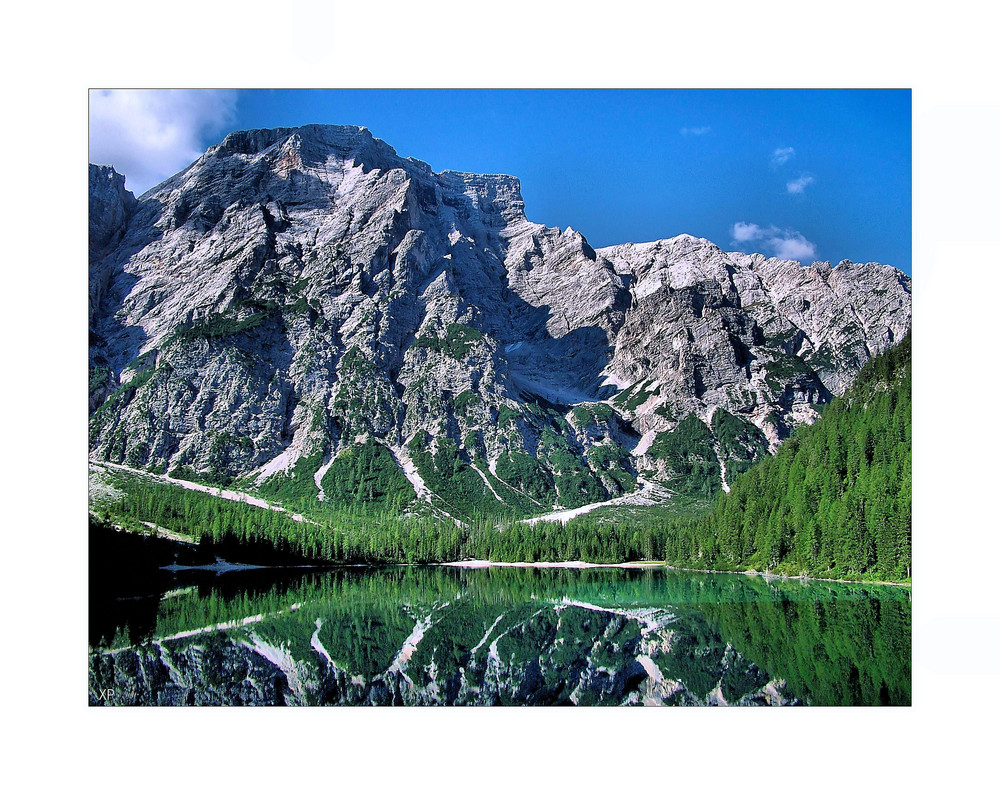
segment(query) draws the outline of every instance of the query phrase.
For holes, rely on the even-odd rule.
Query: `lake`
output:
[[[120,594],[105,586],[91,601],[89,700],[92,705],[910,705],[911,602],[909,588],[686,572],[662,568],[540,569],[504,567],[389,566],[323,569],[260,569],[219,574],[199,570],[163,571]]]

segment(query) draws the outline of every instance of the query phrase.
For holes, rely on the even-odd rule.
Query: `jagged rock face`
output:
[[[110,166],[98,166],[91,164],[89,168],[89,253],[92,260],[99,259],[114,244],[119,242],[129,219],[138,204],[134,195],[124,187],[125,179]]]
[[[627,385],[648,378],[657,386],[637,419],[642,431],[656,427],[655,408],[666,405],[679,417],[691,411],[707,420],[718,406],[745,416],[775,439],[783,438],[791,426],[814,417],[811,407],[843,392],[866,361],[901,339],[911,327],[910,279],[896,269],[872,263],[861,265],[845,261],[836,268],[822,262],[806,268],[795,262],[722,251],[707,241],[685,235],[669,240],[609,247],[598,252],[613,262],[619,272],[630,275],[634,306],[616,339],[615,354],[608,370]]]
[[[90,164],[89,169],[89,251],[90,267],[88,296],[89,354],[89,411],[94,411],[107,397],[116,384],[115,375],[103,351],[103,341],[94,331],[95,322],[100,320],[99,313],[113,274],[113,266],[103,261],[104,256],[121,242],[129,221],[137,206],[135,196],[124,188],[125,178],[110,167]]]
[[[719,407],[762,430],[772,445],[814,414],[813,406],[842,391],[865,362],[907,332],[910,322],[910,278],[884,265],[813,266],[722,251],[709,242],[689,237],[593,250],[579,232],[547,228],[527,221],[517,178],[432,171],[425,163],[400,156],[364,128],[314,126],[233,133],[185,170],[134,201],[112,169],[91,168],[91,448],[93,456],[138,467],[170,470],[182,466],[208,477],[269,477],[307,459],[325,462],[364,438],[374,437],[405,461],[408,441],[426,434],[432,450],[449,438],[463,459],[494,474],[520,454],[535,458],[557,483],[541,503],[570,505],[586,499],[559,486],[564,465],[552,462],[544,430],[554,422],[567,438],[568,454],[595,484],[586,497],[615,496],[615,487],[589,460],[594,444],[621,446],[620,467],[635,473],[677,473],[645,453],[691,413],[710,426]],[[613,414],[586,431],[569,417],[574,405],[603,402]]]

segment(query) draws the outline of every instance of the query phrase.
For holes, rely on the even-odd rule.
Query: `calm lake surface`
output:
[[[267,569],[219,574],[202,571],[163,572],[127,594],[104,591],[91,597],[89,697],[91,705],[318,705],[322,704],[635,705],[910,705],[911,603],[908,588],[691,573],[662,569],[560,569],[391,566],[319,570]]]

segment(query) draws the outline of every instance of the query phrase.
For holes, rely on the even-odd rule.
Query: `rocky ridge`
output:
[[[90,166],[90,445],[93,458],[220,484],[258,488],[289,481],[314,500],[339,455],[361,450],[369,468],[390,466],[409,480],[414,498],[466,516],[471,498],[529,513],[610,499],[635,489],[639,476],[660,480],[676,491],[709,496],[846,388],[865,362],[903,337],[910,327],[910,278],[877,263],[801,264],[729,251],[692,236],[594,250],[580,233],[529,222],[516,177],[434,171],[357,127],[309,126],[233,133],[183,171],[135,200],[109,167]]]

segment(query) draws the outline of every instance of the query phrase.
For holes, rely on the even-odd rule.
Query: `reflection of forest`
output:
[[[808,602],[760,602],[722,606],[702,605],[703,614],[735,648],[763,668],[786,680],[788,690],[806,703],[828,705],[909,705],[911,665],[911,607],[908,601],[872,599],[836,599]]]
[[[467,570],[444,567],[397,566],[380,568],[350,567],[302,574],[257,572],[170,583],[171,596],[155,601],[155,625],[125,616],[118,627],[128,626],[132,640],[163,638],[254,616],[253,633],[311,667],[318,666],[317,643],[339,668],[368,680],[386,671],[419,622],[425,631],[408,664],[415,682],[432,670],[439,681],[483,678],[491,642],[498,657],[538,674],[538,686],[556,703],[566,695],[560,688],[594,660],[611,669],[641,652],[643,623],[632,615],[653,615],[659,630],[670,632],[670,644],[656,660],[666,677],[683,681],[688,690],[703,697],[721,681],[724,689],[736,694],[757,691],[771,678],[787,680],[786,693],[811,704],[908,704],[910,700],[910,593],[900,588],[794,581],[768,581],[759,577],[695,574],[668,570],[491,568]],[[569,602],[627,613],[623,615],[570,606]]]

